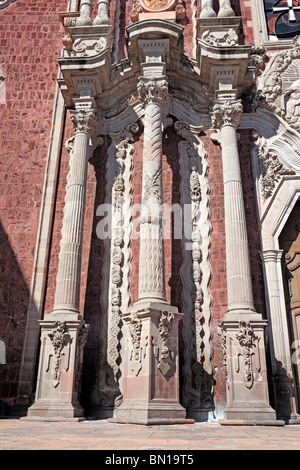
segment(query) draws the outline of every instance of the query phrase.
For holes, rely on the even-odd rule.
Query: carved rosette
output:
[[[230,126],[236,128],[239,126],[241,117],[243,110],[241,99],[236,101],[232,101],[216,102],[213,108],[213,112],[212,121],[213,127],[216,128],[221,129],[226,126]]]
[[[72,341],[71,337],[68,330],[65,322],[58,321],[54,323],[53,328],[48,335],[51,341],[53,348],[55,360],[54,366],[52,369],[52,380],[51,382],[54,387],[56,387],[60,384],[61,368],[62,352],[65,346]]]

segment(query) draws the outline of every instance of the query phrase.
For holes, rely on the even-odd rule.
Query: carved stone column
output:
[[[97,15],[93,23],[95,25],[106,25],[110,24],[109,15],[109,1],[111,0],[98,0],[98,6]]]
[[[225,223],[227,279],[228,310],[221,324],[224,359],[224,367],[227,377],[227,406],[224,412],[223,424],[232,424],[237,423],[250,424],[263,423],[276,424],[276,418],[275,411],[269,406],[268,387],[265,354],[264,330],[266,323],[255,310],[253,297],[249,253],[241,174],[239,159],[236,130],[239,125],[241,115],[243,110],[241,101],[216,101],[213,111],[213,127],[220,129],[219,139],[222,149],[222,155],[224,190]]]
[[[54,306],[52,313],[39,323],[42,327],[41,340],[41,348],[36,397],[35,403],[28,411],[27,419],[58,420],[77,420],[83,418],[84,411],[79,403],[81,370],[83,358],[83,349],[86,339],[88,328],[79,312],[79,304],[81,269],[81,259],[86,187],[90,138],[95,129],[96,123],[93,106],[93,99],[78,99],[78,108],[71,112],[71,119],[74,125],[74,146],[71,153],[70,168],[67,181],[64,212]]]
[[[139,295],[137,301],[123,316],[124,323],[128,326],[129,335],[125,341],[125,375],[123,379],[123,404],[116,409],[116,421],[121,422],[147,424],[169,424],[173,422],[185,422],[186,411],[179,403],[178,323],[181,317],[176,307],[171,306],[166,302],[164,267],[164,249],[162,235],[162,137],[163,125],[162,110],[166,102],[168,93],[168,84],[166,78],[162,73],[166,65],[161,60],[165,46],[166,40],[150,40],[143,44],[143,51],[146,55],[149,47],[149,55],[142,66],[143,76],[139,78],[138,88],[139,98],[145,109],[142,190],[142,204],[140,226]],[[153,51],[157,58],[153,60]]]
[[[264,276],[266,287],[266,300],[267,310],[270,327],[269,337],[271,353],[272,379],[274,387],[274,393],[277,415],[290,424],[299,423],[300,418],[296,410],[295,395],[293,392],[293,375],[290,350],[286,341],[289,335],[285,306],[285,300],[282,295],[282,269],[281,264],[282,250],[270,249],[261,251],[261,256],[263,264]]]
[[[216,14],[213,8],[213,0],[202,0],[201,3],[201,8],[200,19],[216,17]]]

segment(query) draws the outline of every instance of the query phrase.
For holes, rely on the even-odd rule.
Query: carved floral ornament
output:
[[[133,8],[131,14],[131,21],[138,21],[139,15],[141,13],[156,13],[174,10],[178,19],[183,19],[185,15],[186,11],[184,4],[182,0],[134,0],[133,4]]]
[[[259,83],[260,88],[256,94],[253,101],[254,110],[257,106],[269,109],[279,116],[283,118],[290,126],[299,131],[300,129],[300,40],[300,36],[296,36],[293,41],[293,48],[279,52],[272,58],[269,65],[261,77]]]

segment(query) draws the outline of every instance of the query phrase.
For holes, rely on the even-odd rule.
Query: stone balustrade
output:
[[[216,13],[213,7],[213,0],[202,0],[201,3],[201,8],[200,19],[217,17],[221,18],[228,17],[234,17],[235,15],[234,11],[232,8],[231,4],[231,0],[219,0],[219,8],[218,13]]]

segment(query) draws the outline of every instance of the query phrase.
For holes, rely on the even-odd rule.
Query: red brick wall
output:
[[[0,169],[0,204],[1,222],[0,245],[0,271],[1,275],[0,294],[0,340],[5,341],[7,349],[6,365],[0,365],[0,415],[2,407],[7,412],[7,407],[13,404],[17,391],[17,385],[22,351],[31,277],[47,155],[48,150],[58,67],[57,59],[60,55],[62,31],[57,12],[66,10],[66,0],[26,1],[19,0],[0,11],[0,65],[6,77],[6,104],[0,104],[0,138],[1,146]]]

